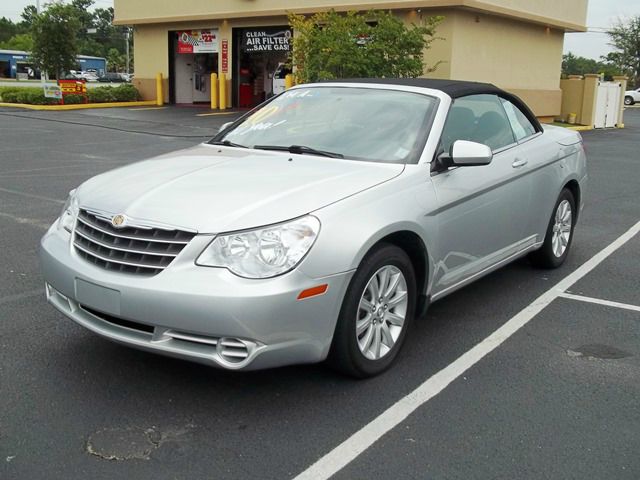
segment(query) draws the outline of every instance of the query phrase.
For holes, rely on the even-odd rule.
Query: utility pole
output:
[[[40,81],[43,86],[46,82],[46,72],[45,72],[41,70],[40,73],[40,77],[41,75]],[[41,12],[40,1],[40,0],[36,0],[36,7],[37,13],[39,16]]]
[[[130,30],[128,26],[127,25],[125,34],[126,42],[126,72],[128,76],[130,73],[130,48],[129,44],[130,38]]]

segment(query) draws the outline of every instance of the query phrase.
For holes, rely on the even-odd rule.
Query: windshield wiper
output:
[[[295,154],[308,154],[321,156],[333,158],[344,158],[343,154],[315,149],[307,146],[297,145],[286,146],[276,145],[256,145],[252,148],[257,149],[267,150],[284,151]]]
[[[248,148],[247,146],[235,143],[228,140],[224,140],[222,141],[216,141],[208,142],[212,145],[218,145],[230,147],[243,148]]]

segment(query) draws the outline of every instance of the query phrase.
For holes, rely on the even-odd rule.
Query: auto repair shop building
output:
[[[429,77],[491,82],[514,93],[526,101],[541,120],[550,120],[559,115],[561,106],[560,73],[565,32],[586,31],[587,0],[421,0],[342,0],[339,4],[329,0],[311,0],[304,2],[289,0],[187,0],[180,2],[158,2],[154,0],[115,0],[115,24],[134,26],[135,84],[145,99],[155,98],[155,77],[158,72],[164,76],[165,102],[184,104],[208,102],[210,97],[210,72],[225,73],[227,78],[227,104],[236,107],[253,107],[273,92],[273,76],[280,75],[290,47],[291,31],[288,26],[287,12],[306,14],[333,8],[338,11],[379,9],[390,10],[409,23],[416,23],[426,16],[441,15],[445,17],[436,34],[443,39],[434,42],[426,54],[427,63],[444,62]]]
[[[29,71],[33,69],[33,65],[30,59],[30,53],[25,51],[9,50],[0,50],[0,78],[21,78],[25,79],[29,78]],[[107,68],[106,58],[83,55],[77,55],[77,69],[85,71],[91,69],[101,75],[105,73]]]

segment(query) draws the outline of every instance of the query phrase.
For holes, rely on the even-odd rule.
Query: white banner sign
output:
[[[43,86],[44,92],[44,96],[48,98],[62,99],[62,92],[61,88],[57,85],[53,84],[46,84]]]

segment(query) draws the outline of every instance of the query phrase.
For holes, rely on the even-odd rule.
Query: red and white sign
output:
[[[200,30],[178,31],[178,53],[218,53],[218,29],[209,29],[207,30]]]
[[[222,41],[221,54],[222,52],[221,65],[221,69],[222,73],[228,73],[228,40],[224,39]]]

